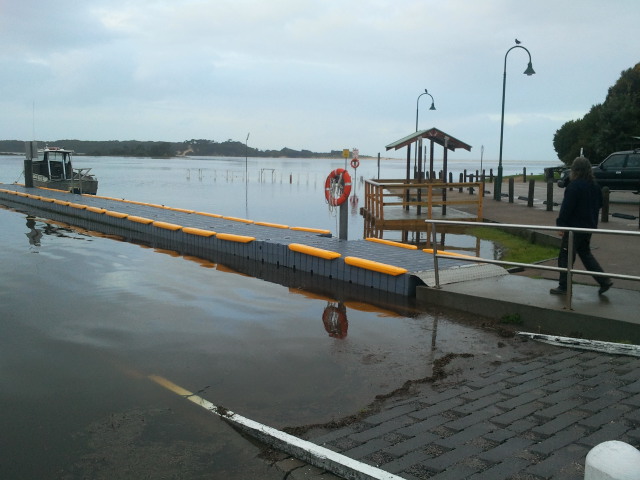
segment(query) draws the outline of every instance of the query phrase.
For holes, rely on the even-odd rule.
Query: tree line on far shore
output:
[[[279,150],[261,150],[250,147],[241,142],[230,140],[219,142],[203,139],[193,139],[182,142],[142,141],[133,140],[125,141],[112,140],[108,141],[87,141],[67,139],[44,142],[39,140],[39,147],[52,146],[73,150],[77,154],[95,156],[127,156],[165,158],[179,156],[186,156],[259,157],[316,158],[342,158],[342,150],[334,150],[324,153],[312,152],[308,150],[297,150],[286,148]],[[23,153],[25,149],[25,142],[20,140],[0,140],[0,152],[9,153]]]

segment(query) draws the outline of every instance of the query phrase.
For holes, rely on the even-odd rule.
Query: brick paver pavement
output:
[[[445,380],[415,384],[406,394],[385,400],[379,412],[336,430],[311,430],[306,437],[314,442],[407,479],[510,479],[514,480],[567,479],[583,479],[585,457],[592,447],[606,440],[620,440],[640,448],[640,358],[605,354],[543,345],[544,355],[519,362],[510,361],[473,373],[454,383]],[[470,368],[471,358],[464,367],[450,368]]]

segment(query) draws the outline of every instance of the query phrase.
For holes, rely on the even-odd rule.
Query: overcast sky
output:
[[[531,54],[535,76],[522,75],[528,64],[527,51],[517,47],[507,55],[504,160],[557,160],[552,143],[554,133],[565,121],[581,118],[593,105],[601,103],[621,72],[640,62],[637,30],[640,23],[640,5],[637,0],[551,0],[235,0],[0,0],[0,139],[160,140],[179,141],[193,139],[238,140],[260,150],[288,148],[321,151],[358,147],[362,155],[405,156],[405,150],[387,153],[384,146],[415,131],[417,98],[426,88],[435,99],[436,111],[429,110],[431,100],[426,94],[419,100],[419,129],[435,127],[473,146],[472,152],[457,151],[449,158],[478,159],[484,146],[484,160],[498,159],[504,56],[518,38]]]

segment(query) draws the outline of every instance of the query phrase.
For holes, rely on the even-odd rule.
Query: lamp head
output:
[[[433,100],[432,103],[429,109],[430,110],[436,110]]]
[[[530,76],[536,73],[534,70],[533,70],[531,61],[530,61],[527,68],[523,73],[526,75]]]

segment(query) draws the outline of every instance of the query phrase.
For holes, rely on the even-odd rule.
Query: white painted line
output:
[[[517,335],[523,336],[546,343],[554,345],[586,350],[595,351],[603,353],[640,357],[640,346],[638,345],[617,343],[558,336],[538,334],[526,332],[517,332]]]
[[[349,480],[402,480],[402,478],[373,466],[365,464],[328,449],[244,417],[222,407],[218,407],[207,400],[181,387],[162,377],[155,375],[149,375],[150,379],[158,384],[217,415],[263,442],[277,449],[287,453],[307,463],[326,470],[334,474]]]

